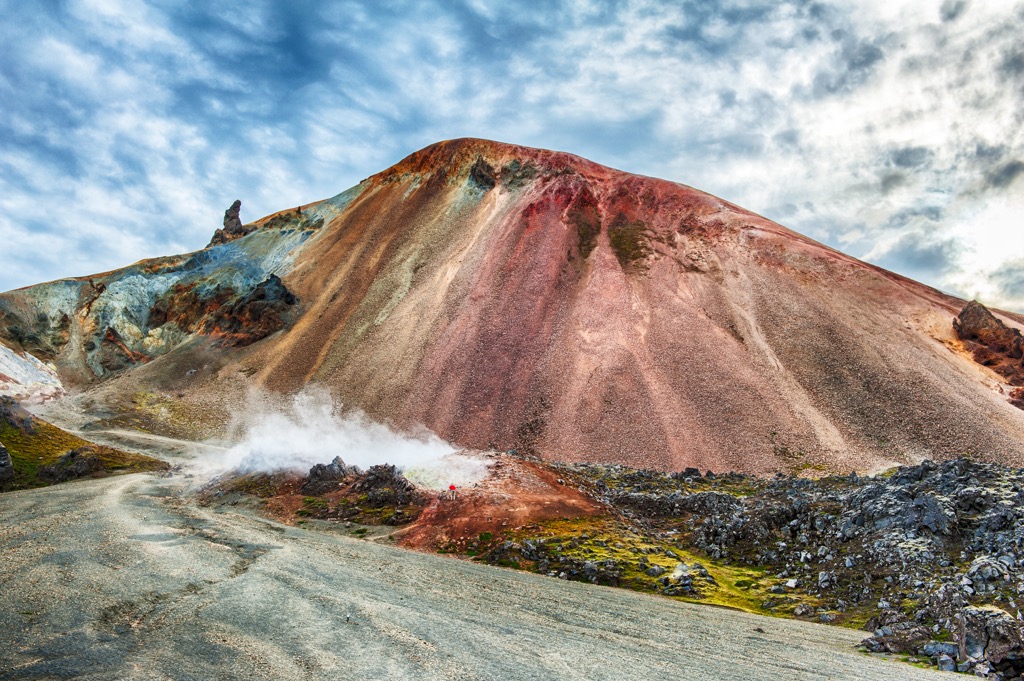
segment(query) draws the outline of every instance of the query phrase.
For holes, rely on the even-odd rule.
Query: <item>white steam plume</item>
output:
[[[442,489],[453,483],[461,487],[479,481],[486,475],[488,464],[484,458],[460,452],[425,428],[411,434],[399,433],[385,425],[373,422],[360,411],[343,412],[325,389],[308,388],[290,398],[259,392],[250,392],[244,410],[233,415],[229,435],[232,446],[223,454],[222,467],[246,472],[291,469],[306,471],[316,463],[328,463],[339,455],[347,464],[366,469],[375,464],[389,463],[399,467],[412,482],[426,487]]]

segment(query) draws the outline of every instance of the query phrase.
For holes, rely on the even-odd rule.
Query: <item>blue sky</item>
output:
[[[951,292],[1020,311],[1024,309],[1024,1],[944,0],[604,2],[202,2],[90,0],[35,2],[0,0],[0,243],[3,247],[0,290],[123,266],[138,259],[202,248],[234,198],[243,200],[242,220],[333,195],[435,140],[471,136],[568,151],[614,167],[685,183],[721,196],[851,254]]]

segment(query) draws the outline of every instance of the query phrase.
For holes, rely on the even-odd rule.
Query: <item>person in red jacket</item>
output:
[[[452,484],[450,484],[448,489],[449,491],[449,499],[451,500],[455,500],[456,498],[456,485]]]

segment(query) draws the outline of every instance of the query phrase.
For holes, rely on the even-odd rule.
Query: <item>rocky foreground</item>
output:
[[[1024,668],[1020,601],[1024,598],[1024,507],[1024,471],[964,459],[902,467],[874,477],[848,476],[814,480],[780,475],[772,479],[736,474],[702,474],[694,469],[669,474],[614,466],[547,463],[515,456],[496,455],[502,466],[528,465],[548,469],[567,492],[586,494],[604,510],[595,515],[510,524],[495,519],[489,530],[467,532],[464,525],[432,528],[435,541],[424,548],[564,579],[625,587],[679,599],[723,605],[763,614],[867,629],[866,651],[899,654],[909,661],[996,679],[1020,679]],[[403,536],[420,536],[425,522],[445,523],[478,507],[477,497],[489,495],[488,489],[467,490],[457,503],[411,489],[394,469],[379,467],[364,473],[338,460],[262,493],[279,513],[289,506],[299,522],[320,518],[356,523],[383,520],[400,543]],[[240,490],[240,484],[220,481],[213,495]],[[448,504],[446,515],[424,510]]]
[[[763,568],[771,586],[762,607],[771,612],[853,625],[868,615],[866,648],[873,652],[905,653],[947,669],[1006,679],[1019,678],[1024,669],[1020,600],[1024,594],[1024,577],[1020,570],[1024,532],[1024,471],[960,459],[937,464],[928,461],[870,478],[852,476],[815,480],[780,477],[767,481],[731,474],[723,480],[692,471],[671,475],[578,465],[570,470],[593,483],[593,489],[636,525],[722,563]],[[694,588],[692,579],[674,578],[688,572],[685,565],[660,581],[662,593],[672,594]]]
[[[53,679],[396,679],[563,679],[567,681],[618,681],[625,678],[695,680],[740,678],[750,681],[842,679],[848,681],[939,681],[941,674],[856,652],[857,631],[796,621],[771,620],[731,610],[695,606],[627,591],[559,581],[523,571],[505,570],[351,538],[342,521],[315,532],[252,515],[244,503],[217,507],[196,505],[187,474],[166,477],[132,475],[84,481],[0,495],[0,632],[0,680]]]

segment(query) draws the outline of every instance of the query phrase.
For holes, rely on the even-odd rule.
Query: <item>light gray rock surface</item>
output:
[[[864,633],[800,622],[759,617],[718,608],[694,606],[622,590],[560,580],[409,551],[335,534],[286,527],[241,511],[220,512],[178,495],[186,481],[133,475],[0,495],[0,631],[0,679],[82,678],[89,679],[270,679],[478,679],[768,679],[919,680],[947,678],[943,674],[865,655],[854,649]]]

